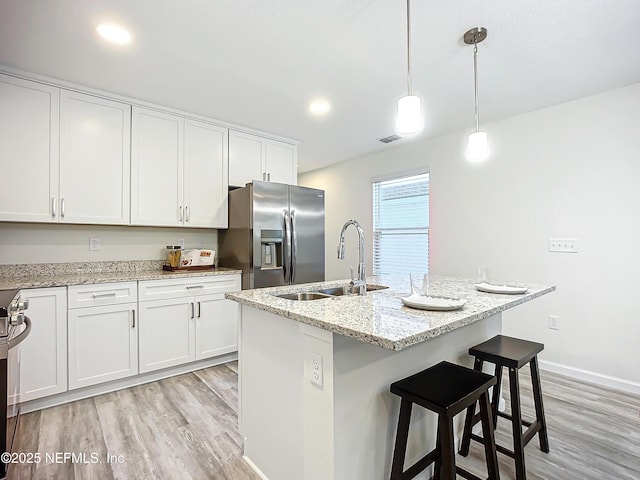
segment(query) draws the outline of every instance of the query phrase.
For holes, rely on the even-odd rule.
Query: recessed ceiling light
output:
[[[331,106],[329,102],[325,100],[316,100],[311,102],[309,106],[309,110],[312,114],[317,115],[325,115],[331,110]]]
[[[129,43],[131,40],[131,35],[127,29],[120,25],[114,24],[99,24],[96,30],[103,38],[112,43],[122,45]]]

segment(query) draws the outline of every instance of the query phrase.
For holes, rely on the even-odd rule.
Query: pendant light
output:
[[[482,161],[488,158],[489,152],[488,138],[487,133],[479,130],[478,84],[477,63],[477,44],[482,42],[487,36],[487,30],[481,26],[467,31],[464,35],[464,43],[474,46],[474,95],[475,117],[475,132],[469,135],[468,154],[468,160],[474,162]]]
[[[407,95],[399,99],[397,107],[398,112],[396,128],[398,134],[405,136],[419,133],[423,127],[421,98],[412,94],[411,79],[410,34],[410,0],[407,0],[407,91]]]

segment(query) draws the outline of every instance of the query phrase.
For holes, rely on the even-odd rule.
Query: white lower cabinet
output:
[[[140,303],[140,331],[139,335],[140,357],[140,372],[142,373],[182,364],[195,360],[195,329],[193,323],[194,308],[193,298],[174,298],[176,299],[158,300]]]
[[[139,344],[140,352],[140,373],[147,372],[236,351],[237,347],[237,333],[240,311],[236,303],[223,298],[226,291],[240,291],[240,275],[224,275],[217,277],[193,277],[186,279],[155,280],[139,282],[140,316]]]
[[[66,287],[21,290],[21,297],[29,300],[29,306],[26,313],[33,323],[32,331],[26,339],[18,346],[20,353],[18,357],[20,361],[19,366],[13,365],[19,375],[19,388],[16,395],[11,395],[9,399],[10,404],[32,400],[67,391],[67,304]],[[10,376],[9,392],[15,392],[15,386],[10,384],[16,381],[16,377]]]
[[[69,291],[68,336],[69,386],[70,390],[131,376],[138,374],[138,343],[137,296],[136,281],[112,284],[73,286],[68,287]]]
[[[196,297],[196,359],[198,360],[237,351],[238,347],[238,325],[240,314],[240,305],[236,302],[224,298],[224,294],[214,294]]]
[[[9,352],[8,401],[10,405],[162,369],[222,355],[237,351],[240,308],[237,303],[224,298],[225,293],[242,289],[240,274],[222,275],[84,285],[22,290],[22,297],[29,300],[28,314],[33,325],[30,335],[16,348]]]

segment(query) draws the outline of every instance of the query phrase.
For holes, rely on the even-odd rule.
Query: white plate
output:
[[[521,294],[526,293],[528,289],[526,287],[522,287],[511,285],[497,285],[484,282],[483,283],[475,284],[475,288],[480,291],[489,293],[508,294]]]
[[[461,309],[467,300],[447,297],[430,296],[412,295],[409,297],[402,297],[401,299],[404,305],[413,308],[437,311],[448,311]]]

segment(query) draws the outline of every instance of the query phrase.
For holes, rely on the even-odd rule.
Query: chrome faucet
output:
[[[358,295],[364,295],[366,292],[366,279],[364,255],[364,232],[360,224],[355,220],[351,219],[346,222],[342,228],[340,235],[340,238],[337,251],[338,259],[344,259],[345,251],[345,233],[347,228],[352,225],[356,228],[358,235],[359,242],[358,253],[359,262],[358,267],[358,278],[357,280],[353,278],[353,274],[351,274],[351,283],[353,287],[357,288]]]

